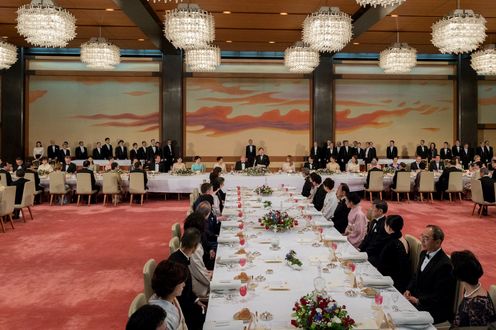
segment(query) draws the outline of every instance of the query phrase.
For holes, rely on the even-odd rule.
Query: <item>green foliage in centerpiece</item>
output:
[[[188,168],[183,168],[185,169],[179,169],[171,173],[172,175],[185,176],[190,176],[195,174],[192,170]]]
[[[242,173],[248,176],[265,176],[269,171],[267,168],[263,167],[249,167],[242,171]]]
[[[272,188],[271,187],[266,185],[262,185],[262,186],[257,187],[254,191],[256,194],[261,195],[267,196],[272,194],[273,192]]]
[[[281,231],[285,230],[290,229],[298,225],[297,220],[289,216],[287,212],[283,212],[276,210],[272,210],[259,219],[259,223],[267,230],[271,229],[277,231]]]

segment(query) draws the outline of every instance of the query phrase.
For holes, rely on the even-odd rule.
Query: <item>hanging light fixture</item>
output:
[[[396,16],[396,42],[386,49],[381,52],[379,58],[379,66],[383,69],[385,73],[392,74],[402,74],[409,73],[416,65],[416,55],[417,51],[406,43],[400,43],[399,34],[398,18]]]
[[[452,13],[438,21],[432,25],[432,43],[439,49],[441,53],[447,53],[458,54],[470,52],[478,48],[484,41],[486,37],[486,20],[482,15],[476,14],[471,10],[466,10],[460,9],[460,0],[457,0],[457,9]]]
[[[401,4],[407,0],[356,0],[356,1],[360,6],[364,6],[369,5],[375,8],[377,6],[387,7],[390,6],[397,5]]]
[[[87,42],[86,42],[81,45],[81,62],[87,65],[87,67],[94,69],[107,70],[114,69],[114,67],[120,63],[120,48],[101,37],[101,26],[100,28],[100,36],[97,38],[92,38]]]
[[[495,44],[489,44],[483,48],[483,49],[473,53],[471,57],[471,65],[474,70],[480,75],[496,75],[496,48]]]
[[[0,41],[0,69],[7,69],[11,67],[17,60],[17,50],[16,46],[13,45],[4,41]]]
[[[310,73],[318,66],[319,62],[319,52],[312,49],[306,44],[300,41],[292,46],[286,49],[284,59],[285,65],[290,72],[301,73]]]
[[[167,13],[166,12],[164,23],[164,35],[175,47],[187,50],[195,48],[200,48],[214,41],[215,37],[215,27],[213,15],[205,11],[201,10],[199,6],[195,4],[179,4],[177,8]]]
[[[53,0],[32,0],[29,5],[24,5],[17,10],[17,30],[26,40],[30,44],[41,47],[65,47],[69,41],[75,38],[76,34],[75,17],[63,8],[54,5]]]
[[[185,61],[189,68],[191,72],[207,72],[214,71],[220,65],[221,61],[220,49],[218,47],[209,45],[201,48],[186,50],[185,53]]]
[[[351,39],[352,35],[352,30],[351,17],[345,13],[341,12],[338,7],[321,7],[318,12],[311,13],[304,21],[303,26],[303,41],[311,46],[310,47],[320,52],[336,52],[342,50]]]
[[[153,1],[153,3],[158,3],[156,2],[160,3],[161,1],[165,2],[163,3],[166,4],[170,2],[171,4],[174,0],[148,0],[148,2]],[[182,0],[175,0],[175,1],[176,5],[178,2],[182,2]]]

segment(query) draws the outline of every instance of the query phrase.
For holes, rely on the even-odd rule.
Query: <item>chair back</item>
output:
[[[103,180],[102,193],[105,194],[118,194],[120,193],[119,188],[117,175],[120,175],[116,173],[104,173],[103,176]]]
[[[65,172],[55,171],[49,174],[49,190],[50,194],[64,194],[66,193],[65,182]]]
[[[35,182],[33,181],[29,181],[25,183],[23,193],[21,204],[23,208],[24,207],[33,206],[34,204],[35,186]]]
[[[92,192],[91,179],[91,174],[89,173],[77,173],[77,178],[76,193],[79,194],[91,194]]]
[[[16,187],[14,186],[6,186],[4,191],[2,193],[0,204],[0,216],[3,216],[8,215],[13,213],[15,205],[15,201]],[[2,221],[1,218],[0,221]]]
[[[35,182],[35,174],[30,172],[25,172],[25,179],[29,180],[30,181]]]
[[[178,237],[172,237],[170,241],[169,240],[170,255],[177,251],[179,249],[180,245],[180,241]]]
[[[451,172],[449,176],[448,187],[447,192],[463,192],[463,173],[461,172],[455,171],[457,172]]]
[[[152,295],[153,295],[154,291],[153,291],[151,283],[154,272],[157,265],[156,261],[153,259],[149,259],[145,264],[143,268],[144,290],[144,295],[146,299],[147,302]]]
[[[420,258],[421,248],[422,250],[421,243],[416,237],[407,234],[406,233],[405,238],[409,245],[410,250],[409,252],[409,256],[412,270],[412,274],[416,272]]]
[[[146,192],[144,188],[144,175],[147,175],[142,173],[134,172],[135,173],[130,173],[129,178],[129,193],[132,194],[143,194]]]
[[[193,197],[193,201],[197,201],[196,200],[200,195],[200,190],[198,188],[194,188],[192,192]]]
[[[492,301],[494,306],[496,306],[496,285],[491,285],[489,291],[489,295]]]
[[[0,183],[5,186],[7,186],[7,178],[6,173],[0,173]]]
[[[384,175],[382,171],[371,171],[370,174],[369,186],[368,190],[371,191],[383,191],[384,189],[383,177]]]
[[[147,304],[147,300],[145,297],[144,293],[139,293],[133,300],[130,305],[128,313],[128,317],[131,317],[138,309]]]
[[[434,174],[433,172],[425,171],[420,172],[419,192],[433,192],[435,191],[434,178]]]
[[[181,236],[181,227],[179,223],[174,223],[171,228],[172,232],[172,237],[178,237],[180,240]]]
[[[194,204],[194,203],[196,200],[195,196],[194,196],[192,192],[190,195],[189,193],[190,204],[190,208],[192,208]]]
[[[394,189],[398,192],[410,192],[411,190],[411,185],[410,172],[397,172],[397,176],[396,189]]]
[[[483,204],[484,202],[482,187],[482,185],[481,181],[476,179],[472,179],[471,182],[471,198],[474,203],[479,204]]]

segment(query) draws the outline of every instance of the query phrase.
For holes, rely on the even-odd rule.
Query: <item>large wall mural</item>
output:
[[[478,81],[478,116],[479,114],[478,122],[482,124],[496,124],[496,81]]]

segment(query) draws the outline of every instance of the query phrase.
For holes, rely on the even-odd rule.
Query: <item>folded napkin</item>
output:
[[[434,321],[430,313],[423,311],[402,311],[398,312],[393,312],[389,313],[389,317],[394,325],[398,326],[405,325],[428,325],[433,323]]]
[[[241,257],[242,256],[225,256],[221,257],[218,257],[217,259],[217,263],[221,264],[238,263]]]
[[[268,286],[269,291],[270,290],[279,291],[285,291],[290,290],[290,289],[287,282],[281,281],[276,281],[274,282],[270,282]]]
[[[231,228],[236,227],[234,228],[238,228],[240,223],[237,221],[222,221],[221,224],[222,227]]]
[[[243,321],[239,320],[230,320],[226,321],[214,321],[206,322],[204,328],[207,329],[213,329],[232,330],[241,330],[245,329],[245,326]]]
[[[303,210],[303,215],[312,216],[322,215],[323,214],[319,211],[315,210],[305,210],[304,212]]]
[[[217,238],[217,242],[220,244],[236,243],[239,242],[239,238],[236,236],[220,236]]]
[[[341,255],[340,259],[344,260],[361,261],[366,261],[368,258],[368,256],[366,252],[348,252]]]
[[[221,291],[234,290],[238,290],[241,286],[242,284],[240,280],[219,280],[217,281],[212,281],[210,284],[210,290],[213,291]]]
[[[339,236],[334,234],[335,235],[324,235],[323,238],[324,241],[344,242],[346,242],[348,237],[340,235]]]
[[[377,277],[366,275],[362,275],[362,280],[363,286],[391,286],[395,285],[393,279],[389,276],[381,276]]]
[[[311,263],[324,262],[329,262],[329,256],[323,255],[319,255],[317,256],[311,256],[310,255],[309,260]]]
[[[331,221],[321,220],[319,221],[315,221],[314,224],[315,226],[324,227],[333,227],[334,225],[335,224]]]

